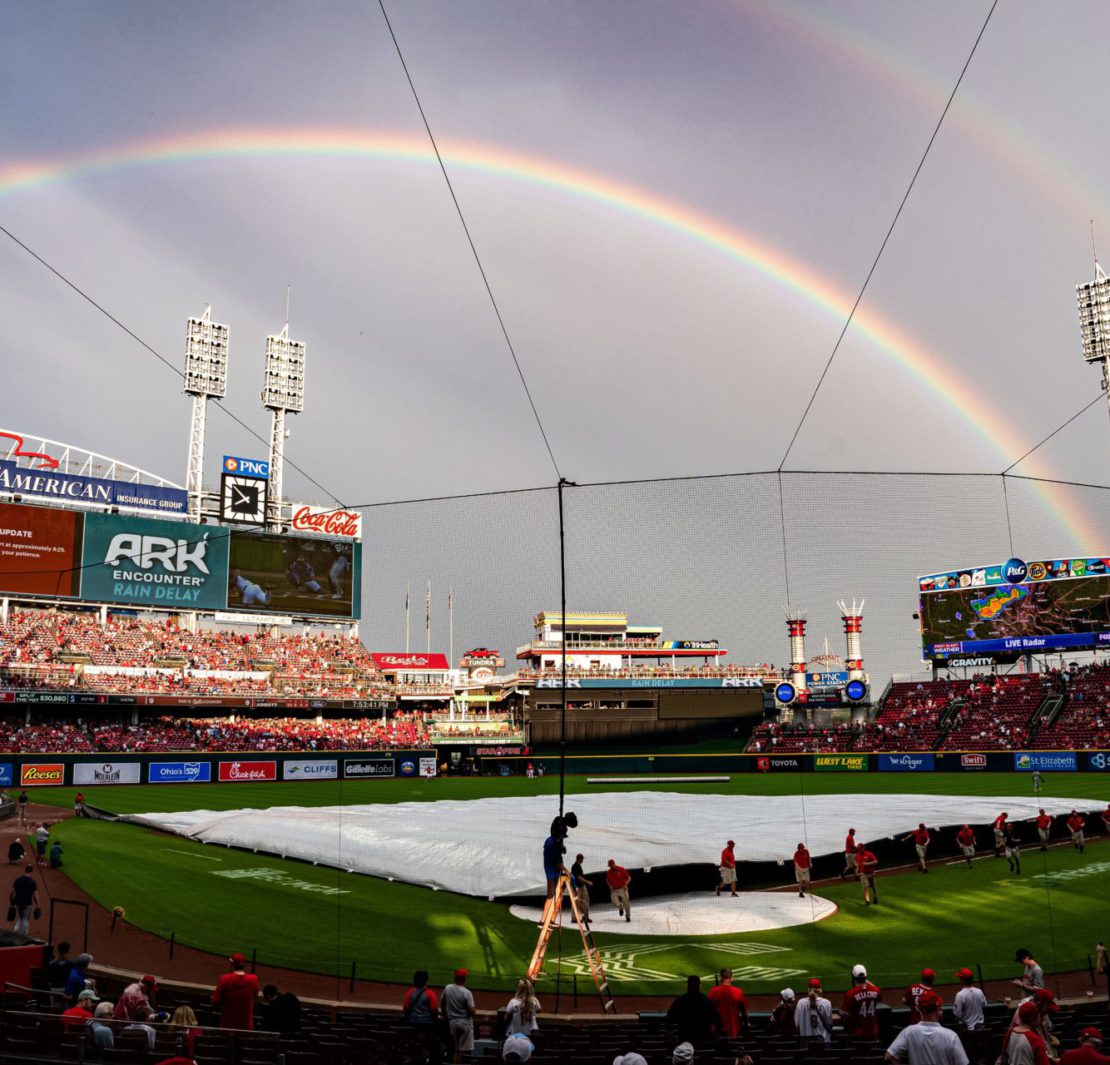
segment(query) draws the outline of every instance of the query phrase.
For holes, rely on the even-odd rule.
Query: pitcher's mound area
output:
[[[593,932],[653,936],[719,935],[758,932],[812,923],[833,915],[838,910],[834,903],[818,896],[799,897],[795,894],[776,892],[742,892],[738,897],[716,896],[710,891],[634,900],[631,923],[624,920],[610,904],[598,904],[590,914]],[[510,909],[511,915],[538,925],[542,919],[542,906],[513,905]],[[570,932],[577,932],[568,908],[564,913],[564,928]]]

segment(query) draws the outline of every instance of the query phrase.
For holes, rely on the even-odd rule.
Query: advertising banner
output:
[[[879,771],[891,772],[932,772],[935,768],[935,755],[931,752],[908,752],[899,754],[881,753],[877,755]]]
[[[168,608],[221,609],[226,605],[228,541],[226,531],[191,524],[117,515],[86,514],[81,591],[82,597],[98,601],[128,604],[163,605]]]
[[[399,764],[399,774],[403,777],[414,777],[417,772],[417,765],[413,760],[405,759]]]
[[[422,778],[434,778],[437,774],[437,763],[435,757],[421,757],[419,760],[419,776]]]
[[[370,758],[353,760],[349,759],[344,761],[344,777],[350,779],[382,778],[395,776],[395,761],[391,758]]]
[[[14,782],[14,766],[10,763],[0,763],[0,787],[11,787]]]
[[[148,767],[148,782],[153,784],[158,783],[206,783],[211,782],[211,762],[178,762],[151,762]]]
[[[1013,752],[1014,769],[1018,771],[1064,772],[1077,772],[1077,754],[1073,751],[1057,751],[1053,752]]]
[[[761,755],[756,757],[755,764],[756,770],[761,772],[776,771],[789,771],[798,772],[810,767],[807,755],[778,756],[774,755]]]
[[[277,779],[277,761],[221,761],[218,766],[218,781],[223,782],[248,782],[273,781]]]
[[[814,754],[813,759],[814,769],[818,771],[866,771],[869,767],[869,756],[865,754]]]
[[[0,591],[21,594],[72,597],[78,595],[81,559],[81,541],[84,515],[55,508],[0,503]]]
[[[408,653],[404,654],[394,653],[372,653],[371,657],[379,670],[383,672],[400,672],[447,671],[450,667],[446,656],[440,653]]]
[[[334,760],[288,760],[283,763],[283,779],[288,780],[313,779],[338,779],[338,762]]]
[[[292,505],[290,527],[294,533],[300,532],[325,535],[340,538],[362,539],[362,512],[355,510],[333,509],[294,503]]]
[[[323,615],[347,618],[358,617],[360,608],[361,544],[343,540],[309,539],[287,536],[233,531],[230,536],[230,578],[226,605],[228,609],[307,615]]]
[[[764,687],[761,678],[736,676],[719,678],[703,677],[627,677],[567,677],[567,688],[583,689],[680,688],[733,688],[758,689]],[[535,688],[551,688],[558,689],[562,687],[561,677],[538,677],[535,682]]]
[[[141,779],[141,762],[124,762],[122,763],[76,763],[73,767],[73,785],[128,784],[139,784]]]
[[[1087,768],[1093,771],[1102,772],[1110,770],[1110,754],[1102,751],[1087,753]]]
[[[59,786],[64,784],[64,765],[59,763],[42,763],[28,764],[21,765],[20,783],[22,787],[39,786]]]
[[[155,486],[69,474],[56,471],[33,470],[19,467],[11,460],[0,460],[0,491],[37,496],[59,500],[148,510],[165,514],[185,514],[187,510],[187,492],[183,489]]]

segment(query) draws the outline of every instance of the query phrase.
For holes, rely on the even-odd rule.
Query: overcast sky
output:
[[[775,469],[988,9],[988,4],[416,2],[388,9],[563,475],[580,482]],[[206,307],[231,327],[230,407],[265,437],[269,424],[258,403],[265,335],[283,325],[286,284],[292,286],[291,334],[307,343],[306,411],[292,421],[287,455],[346,504],[547,485],[555,478],[377,5],[266,3],[147,5],[10,3],[2,10],[0,222],[178,367],[186,317]],[[1073,285],[1092,276],[1090,225],[1110,250],[1109,144],[1100,70],[1110,32],[1110,8],[1096,2],[1057,6],[1002,0],[790,459],[788,469],[999,471],[1099,392],[1098,374],[1080,359]],[[709,483],[610,496],[572,544],[582,567],[572,606],[632,610],[679,638],[722,637],[741,659],[786,658],[778,486],[767,499]],[[184,481],[189,405],[174,374],[8,239],[0,236],[4,427],[74,443]],[[368,524],[364,635],[378,649],[398,648],[403,587],[435,575],[437,646],[446,645],[442,597],[455,581],[462,643],[523,643],[533,612],[557,604],[550,499],[533,497],[372,517]],[[841,548],[842,487],[829,479],[798,487],[792,599],[823,618],[818,631],[841,641],[829,596],[863,594],[890,619],[870,638],[884,669],[914,667],[913,574],[1009,552],[1006,529],[975,488],[898,487],[916,546],[898,542],[890,482],[852,481],[850,524],[869,533]],[[1105,484],[1110,450],[1106,410],[1098,404],[1017,471]],[[1030,504],[1024,555],[1103,551],[1099,502],[1067,495],[1056,506],[1087,509],[1064,523]],[[206,463],[213,479],[222,452],[259,456],[264,446],[214,411]],[[323,502],[325,494],[289,470],[287,495]],[[759,568],[766,587],[749,593],[737,573]]]

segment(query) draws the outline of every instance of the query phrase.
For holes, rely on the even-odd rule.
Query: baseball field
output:
[[[123,906],[129,923],[182,944],[224,955],[230,950],[256,951],[259,963],[346,977],[354,961],[359,978],[404,982],[416,967],[442,975],[460,964],[469,968],[475,988],[509,988],[527,966],[538,930],[503,904],[289,859],[201,843],[125,823],[80,819],[61,822],[53,831],[64,842],[66,875],[106,908]],[[817,974],[834,990],[846,986],[851,965],[863,960],[878,984],[908,984],[924,964],[936,969],[943,983],[958,967],[980,965],[986,980],[1016,976],[1013,954],[1018,945],[1032,948],[1046,970],[1083,970],[1104,934],[1106,886],[1110,880],[1110,850],[1098,835],[1082,855],[1061,839],[1048,852],[1026,849],[1021,877],[1010,874],[1006,861],[983,854],[970,870],[961,862],[938,861],[925,877],[912,870],[912,847],[905,847],[905,869],[893,869],[879,881],[881,905],[865,909],[857,883],[839,880],[816,886],[816,894],[835,903],[838,912],[816,923],[745,934],[644,936],[617,919],[607,901],[594,902],[596,938],[617,994],[658,995],[675,993],[687,973],[709,974],[728,964],[750,992],[767,993]],[[87,789],[87,801],[114,813],[368,804],[548,795],[557,813],[557,779],[514,777],[357,782],[323,781],[278,784],[114,786]],[[744,832],[744,796],[813,796],[807,817],[822,818],[820,796],[868,791],[868,801],[882,805],[885,796],[914,793],[926,818],[932,796],[1030,796],[1030,780],[1021,774],[790,774],[759,776],[747,774],[722,784],[651,784],[652,790],[720,794],[722,803],[735,803],[738,840]],[[1046,775],[1043,798],[1110,800],[1110,781],[1093,774]],[[551,987],[555,975],[587,977],[580,938],[568,923],[560,947],[553,941],[542,989]],[[70,808],[74,789],[37,789],[35,801]],[[539,848],[543,839],[519,838],[507,824],[504,845],[517,851]],[[600,789],[580,776],[567,778],[568,808],[575,795]],[[604,784],[605,791],[643,791],[644,784]],[[744,906],[744,900],[721,898],[721,907]],[[782,831],[793,838],[799,826],[790,823]],[[707,839],[707,853],[722,844]],[[786,865],[781,883],[793,879]]]

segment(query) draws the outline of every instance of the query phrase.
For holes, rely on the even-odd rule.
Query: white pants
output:
[[[13,928],[14,932],[25,935],[29,935],[30,922],[32,907],[29,905],[22,908],[17,908],[16,913],[16,919]]]

